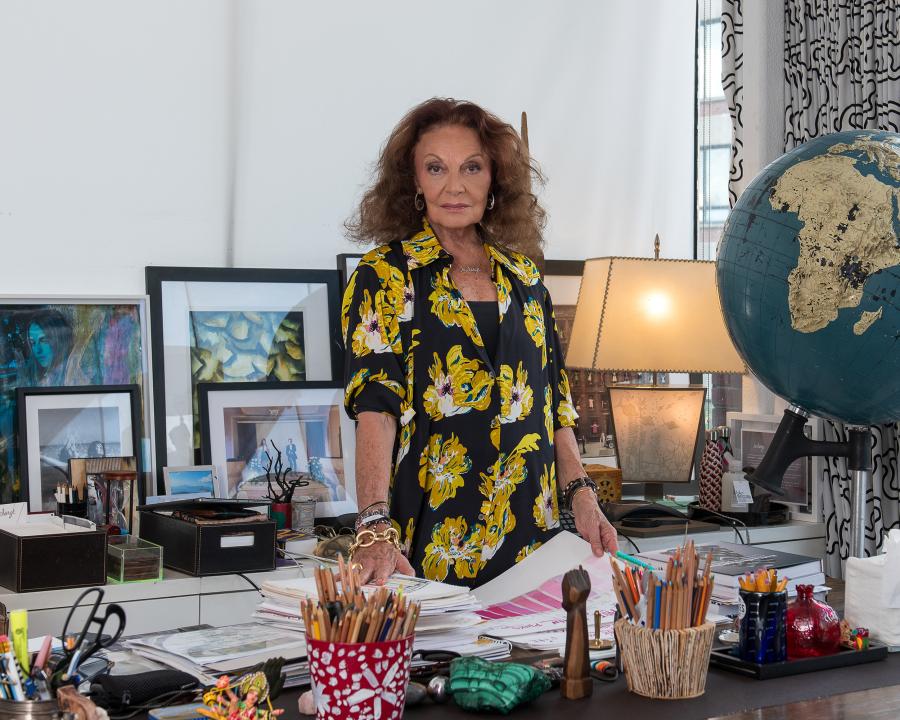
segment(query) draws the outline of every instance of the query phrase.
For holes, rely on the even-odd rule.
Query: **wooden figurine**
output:
[[[567,621],[566,644],[564,663],[564,676],[560,685],[562,698],[577,699],[588,697],[592,694],[593,684],[590,673],[588,646],[589,640],[587,624],[586,603],[591,587],[589,576],[583,567],[565,573],[562,582],[562,606],[567,612]]]

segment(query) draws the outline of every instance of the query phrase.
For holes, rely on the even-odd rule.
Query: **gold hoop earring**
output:
[[[417,191],[414,197],[414,206],[417,211],[422,211],[425,207],[425,203],[423,198],[422,193]]]
[[[493,209],[495,205],[495,197],[493,192],[490,192],[487,199],[486,208],[489,211]]]

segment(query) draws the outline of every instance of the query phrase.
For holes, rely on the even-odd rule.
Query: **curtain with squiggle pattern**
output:
[[[784,147],[787,151],[815,137],[848,129],[900,130],[900,1],[884,0],[785,0],[784,77],[785,123]],[[872,428],[873,478],[866,494],[866,555],[879,553],[886,530],[900,526],[900,478],[897,473],[900,442],[897,422]],[[823,506],[826,529],[826,574],[841,578],[849,549],[850,515],[850,476],[845,458],[827,458],[822,470]],[[825,440],[847,440],[847,429],[842,423],[825,422]]]

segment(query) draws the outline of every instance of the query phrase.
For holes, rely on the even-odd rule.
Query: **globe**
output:
[[[900,134],[876,131],[847,131],[818,138],[798,147],[766,167],[741,195],[727,219],[717,253],[717,282],[724,318],[734,344],[751,371],[773,392],[809,412],[856,425],[868,425],[900,419],[900,146]]]

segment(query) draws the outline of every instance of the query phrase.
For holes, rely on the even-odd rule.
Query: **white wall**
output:
[[[654,232],[660,232],[666,257],[692,256],[694,0],[458,1],[451,6],[407,0],[309,2],[262,0],[81,0],[77,3],[46,0],[0,0],[0,238],[4,261],[0,268],[0,293],[141,293],[145,264],[335,267],[335,254],[355,249],[342,238],[342,222],[352,211],[379,148],[394,123],[411,105],[436,94],[475,100],[517,125],[520,111],[528,111],[531,147],[550,180],[542,199],[550,213],[547,258],[578,258],[608,254],[650,254]]]

